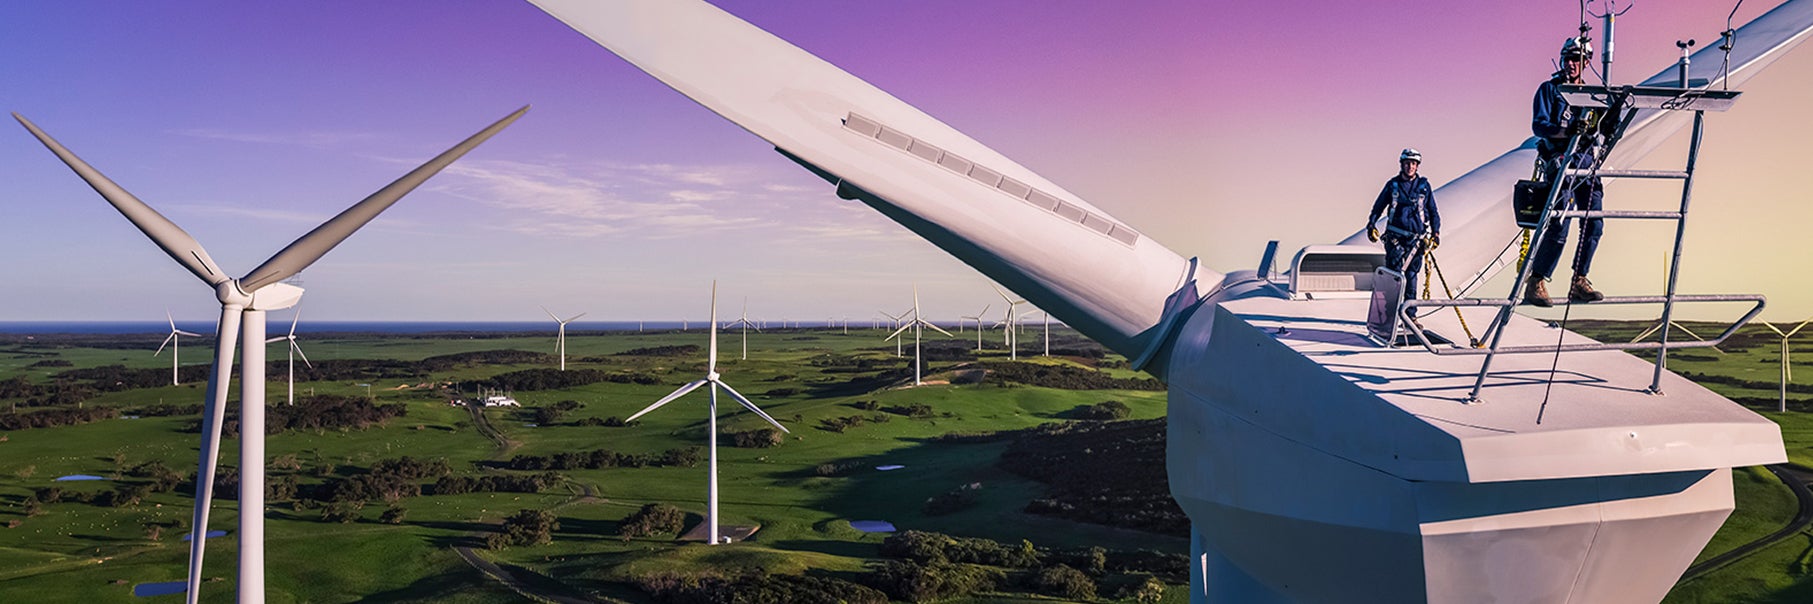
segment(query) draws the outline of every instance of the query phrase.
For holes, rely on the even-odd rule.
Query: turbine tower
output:
[[[288,356],[288,387],[287,404],[293,406],[295,393],[294,382],[294,360],[300,355],[307,366],[313,368],[311,364],[303,353],[298,344],[295,332],[299,318],[299,306],[292,320],[292,324],[287,335],[269,338],[264,341],[268,344],[287,340],[289,349]]]
[[[235,345],[246,342],[241,352],[242,374],[238,554],[238,603],[261,604],[264,600],[264,414],[266,311],[294,307],[304,290],[281,281],[305,269],[420,184],[527,112],[527,105],[425,163],[306,234],[239,279],[229,277],[190,234],[96,170],[19,114],[12,116],[175,261],[211,287],[221,305],[214,364],[209,379],[200,448],[186,592],[190,604],[198,601],[207,524]]]
[[[914,386],[924,385],[921,379],[922,364],[921,339],[922,327],[928,327],[950,336],[951,334],[931,323],[924,321],[921,317],[916,286],[913,286],[914,302],[910,312],[912,318],[885,339],[896,339],[898,343],[902,338],[898,338],[906,329],[912,328],[915,336],[914,379]]]
[[[718,388],[722,388],[741,405],[786,434],[791,432],[722,380],[716,370],[717,352],[717,327],[715,309],[716,282],[712,282],[712,294],[710,308],[711,327],[708,362],[708,370],[705,377],[685,385],[628,418],[626,422],[634,420],[704,385],[711,385],[708,412],[708,509],[706,517],[707,543],[714,545],[721,544],[721,536],[719,531],[717,451],[717,424]]]
[[[747,360],[747,331],[752,328],[761,331],[758,327],[747,318],[747,300],[745,296],[743,303],[742,313],[737,321],[730,324],[726,327],[735,326],[741,326],[741,344],[742,348],[740,360]],[[715,325],[715,313],[713,319]]]
[[[167,310],[167,318],[170,328],[170,333],[153,355],[157,357],[166,346],[170,346],[173,352],[172,363],[172,386],[180,385],[178,372],[179,368],[180,336],[200,337],[200,334],[180,330],[174,324],[173,318]]]
[[[557,353],[559,357],[560,368],[561,372],[565,370],[565,356],[566,350],[565,343],[565,328],[567,324],[583,316],[588,313],[583,312],[565,320],[562,320],[543,305],[542,309],[552,319],[557,322],[558,326],[557,333]]]

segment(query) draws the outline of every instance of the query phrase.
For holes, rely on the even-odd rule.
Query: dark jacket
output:
[[[1406,238],[1420,236],[1426,233],[1438,237],[1440,232],[1440,220],[1432,189],[1426,178],[1419,176],[1407,180],[1400,173],[1388,180],[1375,202],[1369,216],[1368,225],[1372,224],[1389,211],[1386,230],[1388,234]]]

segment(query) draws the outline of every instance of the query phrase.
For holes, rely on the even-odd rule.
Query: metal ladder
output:
[[[1740,92],[1686,88],[1626,86],[1611,87],[1568,84],[1559,88],[1569,106],[1602,113],[1601,119],[1616,119],[1616,125],[1587,168],[1572,168],[1582,133],[1571,138],[1559,165],[1547,177],[1552,185],[1540,218],[1531,235],[1531,256],[1554,220],[1580,218],[1673,220],[1677,223],[1664,295],[1608,297],[1592,305],[1662,304],[1660,337],[1658,342],[1566,344],[1519,346],[1501,346],[1503,333],[1533,270],[1528,255],[1520,264],[1518,275],[1506,299],[1419,300],[1405,303],[1400,313],[1411,317],[1415,308],[1427,306],[1496,306],[1500,310],[1487,330],[1489,345],[1482,349],[1435,347],[1419,329],[1413,330],[1428,350],[1437,354],[1483,354],[1485,358],[1467,401],[1478,402],[1493,361],[1497,354],[1542,353],[1606,350],[1657,350],[1655,371],[1647,391],[1658,395],[1668,349],[1718,346],[1761,311],[1764,299],[1759,295],[1678,295],[1676,289],[1694,173],[1704,128],[1704,111],[1727,111]],[[1684,170],[1665,170],[1601,169],[1604,162],[1641,110],[1693,111],[1693,127]],[[1679,211],[1592,211],[1562,208],[1570,203],[1572,190],[1592,178],[1672,179],[1682,181]],[[1669,342],[1669,325],[1676,302],[1753,302],[1751,310],[1715,338],[1703,341]],[[1602,115],[1620,106],[1618,115]]]

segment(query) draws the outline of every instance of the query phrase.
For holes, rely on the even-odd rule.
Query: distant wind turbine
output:
[[[747,331],[751,328],[761,331],[758,327],[747,318],[747,300],[745,296],[743,304],[742,313],[738,320],[726,326],[731,327],[741,326],[741,344],[742,348],[740,360],[747,360]],[[715,311],[712,319],[715,326]]]
[[[566,351],[565,342],[565,329],[567,324],[587,314],[586,311],[565,320],[562,320],[543,305],[542,309],[552,319],[557,322],[558,326],[557,337],[557,350],[560,360],[560,370],[565,371],[565,355]]]
[[[221,304],[214,363],[207,389],[207,403],[202,410],[202,428],[186,590],[187,602],[194,604],[198,601],[209,511],[235,346],[243,340],[240,455],[239,510],[265,510],[265,346],[253,344],[266,339],[266,312],[292,307],[302,295],[302,288],[281,282],[311,265],[406,194],[511,123],[529,109],[525,106],[444,152],[317,227],[240,278],[233,278],[217,265],[193,236],[86,163],[24,117],[13,114],[30,132],[177,263],[208,284]],[[243,513],[239,515],[237,601],[246,604],[261,604],[264,599],[264,513]]]
[[[268,344],[287,340],[289,349],[288,358],[288,393],[287,404],[293,406],[295,397],[294,378],[294,360],[300,355],[307,366],[312,368],[312,364],[308,360],[300,348],[295,333],[300,314],[298,308],[292,320],[292,324],[287,335],[269,338],[264,342]]]
[[[982,318],[992,305],[985,305],[984,309],[975,315],[971,316],[962,316],[961,319],[970,319],[976,321],[977,333],[977,351],[982,351],[982,339],[983,333]],[[958,324],[961,326],[961,322]]]
[[[179,330],[174,324],[173,318],[167,310],[167,318],[170,328],[170,334],[160,346],[153,356],[158,356],[165,346],[170,346],[173,352],[172,363],[172,385],[180,385],[178,372],[179,368],[180,336],[200,337],[200,334]]]
[[[1809,318],[1785,333],[1773,325],[1767,322],[1761,323],[1782,338],[1780,352],[1781,360],[1780,377],[1779,406],[1778,411],[1786,413],[1787,386],[1791,381],[1792,377],[1791,372],[1789,339],[1809,323],[1813,322],[1813,318]]]
[[[1017,336],[1015,332],[1016,318],[1014,311],[1015,306],[1028,303],[1024,300],[1016,300],[1010,297],[1005,291],[991,284],[997,293],[1002,297],[1006,304],[1004,319],[1001,323],[1004,330],[1004,344],[1010,351],[1010,360],[1017,360]]]
[[[721,386],[735,400],[747,409],[785,433],[791,432],[722,380],[716,370],[717,352],[717,328],[715,309],[715,298],[716,284],[713,280],[711,304],[711,330],[707,373],[704,379],[690,382],[644,409],[629,417],[627,421],[632,421],[704,385],[710,384],[710,402],[708,410],[708,457],[709,475],[708,484],[707,541],[714,546],[723,540],[719,531],[717,457],[717,420],[718,390]]]
[[[884,311],[876,311],[887,317],[892,321],[892,328],[898,330],[903,323],[904,318],[907,316],[908,312],[904,312],[898,315],[891,314]],[[896,356],[899,358],[904,356],[901,342],[897,340],[897,347]],[[884,338],[885,341],[890,338]]]
[[[921,316],[918,299],[916,284],[913,289],[914,293],[914,302],[910,313],[912,318],[887,338],[892,339],[904,340],[898,337],[908,328],[912,328],[915,336],[914,379],[914,386],[922,385],[921,375],[923,362],[922,361],[921,339],[922,327],[928,327],[950,336],[948,332],[931,323],[924,321]]]

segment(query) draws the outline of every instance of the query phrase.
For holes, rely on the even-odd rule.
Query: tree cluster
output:
[[[1035,386],[1073,390],[1096,390],[1101,389],[1155,391],[1165,391],[1165,385],[1156,379],[1146,378],[1117,378],[1108,373],[1066,365],[1050,365],[1031,363],[990,361],[979,364],[987,371],[986,381],[999,384],[1015,383]]]
[[[1109,422],[1059,422],[1013,432],[1014,439],[998,460],[999,465],[1011,472],[1047,484],[1047,496],[1032,502],[1025,511],[1080,521],[1186,537],[1190,521],[1170,496],[1165,468],[1166,420],[1162,419]]]
[[[689,576],[670,573],[658,573],[637,578],[638,587],[662,603],[675,604],[886,604],[889,598],[878,590],[837,578],[764,573],[758,570],[731,577],[711,576]]]
[[[754,430],[741,432],[735,432],[730,434],[733,445],[740,448],[769,448],[778,446],[784,443],[784,435],[780,430],[772,428],[762,428]]]
[[[701,350],[700,346],[688,344],[688,345],[661,346],[637,348],[618,353],[616,354],[620,356],[653,357],[664,357],[679,356],[688,357],[697,355]]]
[[[683,511],[672,505],[660,503],[650,503],[645,505],[625,519],[619,526],[619,535],[625,539],[676,534],[682,530],[685,516]]]
[[[23,413],[0,413],[0,430],[9,431],[27,429],[66,426],[83,424],[120,417],[119,409],[110,407],[88,407],[84,408],[62,408]]]
[[[1071,416],[1077,419],[1095,421],[1111,421],[1125,419],[1131,415],[1131,408],[1124,403],[1114,400],[1108,400],[1093,405],[1079,406],[1071,412]]]
[[[543,510],[522,509],[517,513],[504,519],[499,531],[488,537],[486,541],[488,548],[495,550],[504,549],[511,546],[523,546],[544,545],[552,542],[552,532],[560,527],[554,512]]]
[[[550,471],[533,474],[515,475],[449,476],[442,477],[432,485],[432,495],[455,495],[471,493],[496,492],[538,493],[562,480],[564,476]]]
[[[702,449],[697,446],[671,449],[659,455],[642,453],[636,454],[619,453],[606,449],[588,451],[562,452],[544,456],[526,455],[515,455],[507,464],[508,468],[516,470],[559,470],[654,467],[694,467],[703,459]]]
[[[277,434],[288,431],[364,430],[394,418],[406,416],[407,408],[403,403],[376,405],[364,397],[329,395],[298,397],[297,404],[266,407],[266,434]],[[229,409],[229,414],[223,423],[223,433],[229,438],[238,438],[241,424],[236,409]],[[199,432],[203,428],[198,420],[189,426],[188,431]]]
[[[551,368],[534,368],[503,373],[484,379],[459,383],[460,390],[493,389],[512,391],[529,391],[573,388],[603,382],[650,385],[662,383],[659,378],[651,374],[636,372],[614,372],[595,369],[576,369],[563,371]]]

